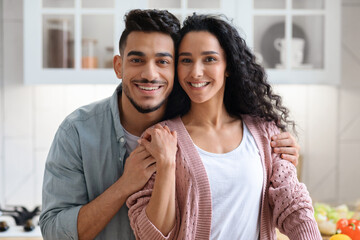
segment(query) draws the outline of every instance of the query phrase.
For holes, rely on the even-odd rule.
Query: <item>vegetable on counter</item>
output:
[[[352,240],[350,237],[344,234],[335,234],[337,235],[333,235],[329,240]]]
[[[343,218],[338,221],[336,225],[337,231],[339,233],[344,234],[348,236],[353,240],[360,240],[360,220],[352,219],[347,219]]]
[[[348,205],[338,205],[340,206],[334,208],[327,204],[323,203],[315,203],[314,205],[314,209],[315,219],[318,225],[320,232],[325,235],[334,235],[336,232],[336,224],[339,219],[344,218],[352,218],[354,212],[350,211],[349,210],[347,206]]]

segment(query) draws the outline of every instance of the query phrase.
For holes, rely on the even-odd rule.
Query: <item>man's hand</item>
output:
[[[279,153],[281,157],[282,158],[289,161],[295,165],[296,167],[298,163],[298,162],[300,147],[297,143],[294,137],[288,132],[283,132],[279,134],[271,137],[271,145],[274,149],[274,153]]]
[[[126,160],[124,168],[124,172],[120,179],[128,191],[128,196],[142,189],[147,182],[156,170],[155,160],[145,148],[144,146],[138,145],[133,151]]]

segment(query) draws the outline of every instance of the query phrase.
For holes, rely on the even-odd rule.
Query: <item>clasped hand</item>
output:
[[[161,126],[160,124],[156,124],[153,128],[150,128],[145,131],[142,138],[139,140],[139,144],[145,147],[145,148],[156,161],[157,169],[161,168],[174,167],[175,163],[177,148],[177,134],[175,131],[171,131],[167,126]]]

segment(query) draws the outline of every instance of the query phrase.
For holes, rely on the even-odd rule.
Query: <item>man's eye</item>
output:
[[[134,58],[129,61],[133,63],[138,63],[142,62],[142,60],[137,58]]]
[[[169,61],[165,60],[159,60],[158,62],[161,64],[169,64]]]

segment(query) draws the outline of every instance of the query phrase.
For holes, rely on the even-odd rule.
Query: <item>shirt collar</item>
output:
[[[117,139],[118,143],[121,139],[124,139],[124,133],[123,128],[120,121],[119,107],[118,104],[119,104],[118,97],[121,96],[122,90],[122,86],[120,83],[111,97],[110,102],[110,106],[112,114],[114,125]],[[123,142],[125,141],[120,141]]]

